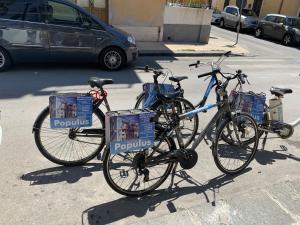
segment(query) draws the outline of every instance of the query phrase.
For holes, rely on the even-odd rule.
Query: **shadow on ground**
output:
[[[94,206],[86,210],[82,214],[82,224],[88,224],[92,225],[107,224],[112,223],[131,216],[139,217],[139,218],[143,217],[148,213],[158,210],[157,207],[161,205],[166,205],[167,210],[171,213],[173,213],[177,211],[175,200],[183,196],[195,193],[204,195],[207,202],[215,206],[216,199],[215,198],[215,194],[221,187],[234,182],[234,180],[238,175],[234,176],[222,175],[216,177],[203,184],[200,183],[194,179],[184,171],[176,171],[178,172],[174,175],[179,177],[179,181],[175,183],[171,182],[168,189],[160,191],[156,191],[149,195],[143,197],[135,198],[125,197],[109,202]],[[193,185],[189,187],[179,187],[178,184],[185,181]],[[213,199],[208,199],[207,191],[213,192]],[[252,169],[248,168],[239,175],[249,172]]]
[[[102,70],[96,64],[22,64],[16,65],[11,69],[0,74],[1,79],[0,86],[0,99],[10,99],[22,97],[26,95],[41,96],[53,94],[56,92],[52,90],[50,92],[47,88],[55,89],[60,87],[82,85],[86,85],[87,90],[88,92],[89,87],[87,83],[89,78],[93,76],[112,79],[114,80],[115,84],[125,84],[125,88],[129,88],[134,84],[141,82],[134,67],[141,67],[147,64],[155,68],[160,68],[160,66],[157,62],[157,60],[163,60],[173,62],[174,58],[170,57],[167,58],[147,57],[145,61],[144,57],[133,64],[128,65],[120,71],[110,72]]]
[[[88,177],[92,176],[94,172],[97,172],[102,170],[102,164],[98,163],[89,163],[84,166],[80,167],[66,167],[62,166],[44,169],[28,173],[21,176],[21,179],[25,181],[29,181],[31,186],[32,185],[40,185],[56,183],[65,182],[70,183],[74,183],[78,181],[82,178],[84,177]]]

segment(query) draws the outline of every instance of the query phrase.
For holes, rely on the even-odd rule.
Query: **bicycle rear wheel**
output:
[[[138,152],[111,154],[109,150],[106,151],[103,162],[103,171],[105,179],[111,188],[118,193],[127,196],[141,196],[149,193],[156,189],[166,180],[172,169],[174,164],[173,162],[167,162],[147,165],[147,161],[167,153],[177,148],[173,140],[174,139],[166,138],[162,143],[158,143],[152,148]]]
[[[50,129],[50,121],[49,106],[42,111],[42,112],[37,119],[34,125],[34,136],[36,145],[41,153],[49,160],[57,164],[65,166],[75,166],[82,165],[89,161],[98,155],[105,145],[105,135],[104,131],[105,125],[105,117],[101,110],[97,108],[93,112],[92,119],[93,127],[70,129]]]
[[[164,104],[162,103],[152,108],[157,112],[156,117],[155,117],[157,121],[155,122],[162,124],[168,124],[168,120],[172,118],[173,113],[174,114],[172,111],[172,104],[174,107],[175,113],[178,115],[185,113],[186,113],[195,109],[192,103],[191,103],[187,100],[183,98],[173,98],[172,102]],[[184,148],[187,148],[191,143],[194,139],[197,134],[199,125],[199,119],[197,114],[194,114],[182,120],[180,120],[180,129],[181,135],[183,140]]]
[[[259,141],[259,137],[258,130],[256,122],[250,115],[244,113],[240,113],[233,116],[232,118],[222,122],[222,123],[217,129],[217,133],[214,145],[213,146],[213,154],[214,160],[218,168],[223,172],[227,174],[235,174],[239,173],[245,169],[250,163],[254,157],[257,150],[258,145]],[[230,137],[230,142],[224,141],[224,133],[228,133],[228,126],[232,131]]]

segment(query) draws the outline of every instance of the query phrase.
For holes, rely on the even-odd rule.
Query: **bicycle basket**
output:
[[[146,83],[143,85],[143,89],[145,93],[145,99],[143,103],[143,108],[148,108],[152,106],[156,99],[157,95],[158,94],[154,83]],[[162,94],[168,94],[173,93],[175,92],[175,88],[173,85],[169,84],[159,84],[159,89]]]
[[[248,113],[253,116],[258,124],[260,124],[263,122],[264,112],[264,107],[266,99],[266,95],[263,93],[257,94],[252,92],[248,92],[232,91],[229,97],[232,112],[233,111],[238,111]]]

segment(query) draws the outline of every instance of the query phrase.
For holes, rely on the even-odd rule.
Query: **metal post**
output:
[[[239,14],[240,12],[239,19],[237,29],[237,35],[235,44],[232,46],[236,46],[238,44],[240,31],[241,25],[241,19],[242,13],[244,2],[244,0],[242,0],[242,2],[240,7],[240,11]]]

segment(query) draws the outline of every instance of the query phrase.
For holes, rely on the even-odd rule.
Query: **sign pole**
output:
[[[237,45],[239,41],[239,37],[241,25],[241,19],[242,13],[244,2],[244,0],[242,0],[240,8],[238,25],[237,28],[237,35],[235,44],[232,46],[236,46]]]

